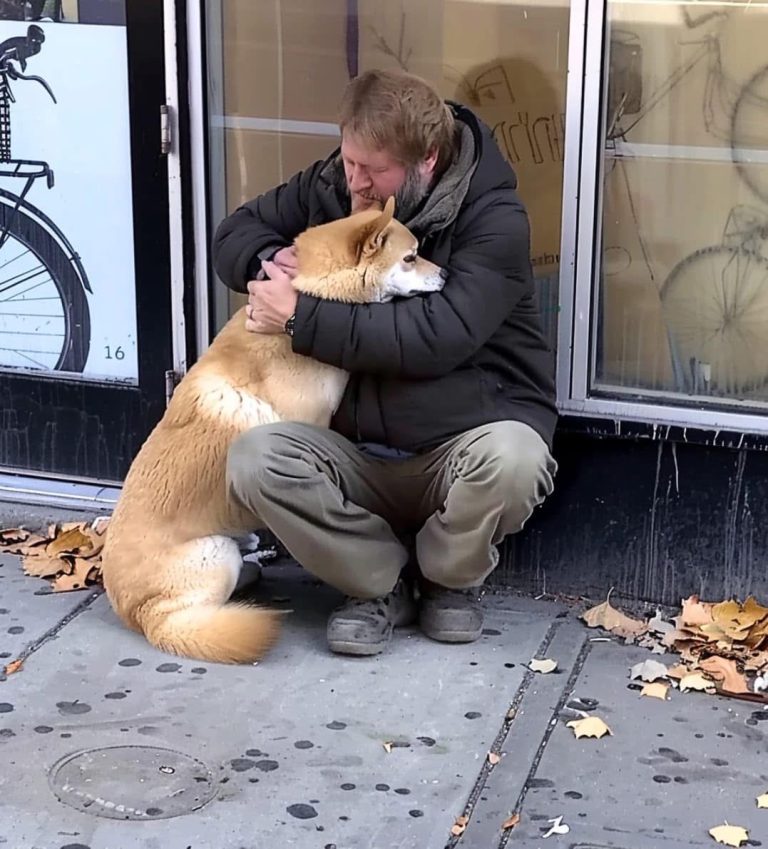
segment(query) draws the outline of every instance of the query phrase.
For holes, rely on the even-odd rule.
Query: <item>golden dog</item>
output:
[[[240,550],[233,537],[254,530],[261,522],[229,499],[225,479],[227,449],[235,437],[254,426],[282,421],[296,421],[327,427],[345,389],[347,372],[292,352],[289,336],[260,334],[245,330],[245,309],[235,314],[178,386],[164,416],[145,443],[131,466],[109,527],[102,558],[104,584],[112,606],[123,621],[162,650],[189,657],[218,662],[252,662],[262,656],[278,636],[279,612],[229,600],[243,566]],[[442,270],[417,256],[417,239],[393,217],[394,199],[390,198],[383,211],[371,210],[307,230],[295,240],[299,273],[293,281],[297,290],[321,298],[354,303],[371,303],[443,288]]]

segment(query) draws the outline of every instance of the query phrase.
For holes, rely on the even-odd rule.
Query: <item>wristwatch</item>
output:
[[[286,320],[284,327],[284,331],[288,336],[292,338],[294,334],[295,328],[296,315],[295,313]]]

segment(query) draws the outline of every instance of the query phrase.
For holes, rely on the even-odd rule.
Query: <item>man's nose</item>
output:
[[[353,193],[370,187],[370,180],[365,169],[353,168],[350,173],[348,179],[349,188]]]

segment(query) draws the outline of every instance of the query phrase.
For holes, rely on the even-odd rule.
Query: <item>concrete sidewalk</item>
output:
[[[23,576],[17,557],[0,559],[0,651],[4,663],[25,655],[24,668],[0,682],[0,845],[15,849],[256,849],[278,847],[309,849],[415,849],[529,847],[584,849],[717,846],[707,830],[726,821],[749,829],[750,846],[768,845],[768,810],[757,810],[755,797],[768,791],[764,711],[747,702],[672,690],[669,702],[640,697],[627,675],[629,666],[650,654],[606,640],[577,621],[577,610],[552,601],[500,595],[485,596],[487,619],[483,637],[473,645],[445,646],[428,641],[415,628],[397,631],[389,653],[373,659],[347,659],[328,654],[324,639],[325,619],[339,598],[290,564],[267,567],[255,594],[260,600],[291,610],[280,643],[263,663],[249,667],[220,666],[165,656],[119,624],[101,593],[48,594],[45,582]],[[566,724],[581,711],[602,716],[614,733],[600,739],[576,739]],[[532,657],[554,657],[559,671],[545,676],[525,668]],[[471,817],[460,839],[450,833],[460,815]],[[501,825],[512,812],[520,812],[520,824],[504,832]],[[545,836],[558,816],[570,831]],[[494,766],[488,760],[489,751],[501,756]]]

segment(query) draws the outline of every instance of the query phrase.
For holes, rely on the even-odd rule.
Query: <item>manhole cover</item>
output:
[[[174,750],[145,746],[115,746],[81,751],[64,757],[51,768],[49,779],[50,787],[60,801],[78,810],[106,818],[132,820],[159,819],[183,815],[199,809],[214,797],[216,790],[210,770],[201,761]]]

